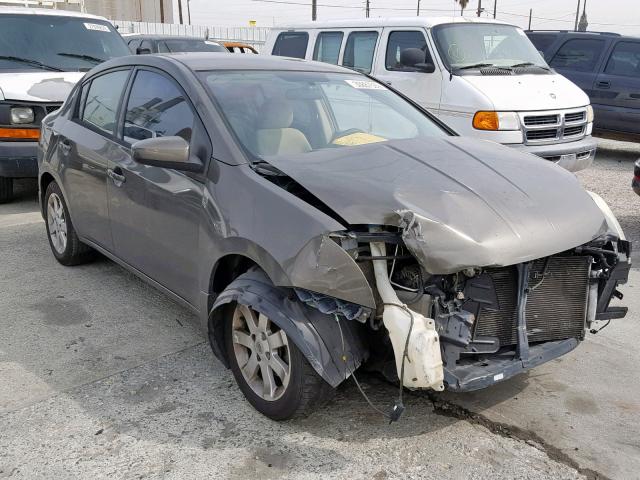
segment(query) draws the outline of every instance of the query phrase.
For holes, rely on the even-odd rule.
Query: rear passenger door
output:
[[[619,40],[614,43],[602,73],[598,74],[596,79],[592,101],[597,112],[595,117],[596,127],[610,130],[635,133],[640,133],[640,40]]]
[[[190,152],[206,166],[211,154],[210,141],[191,101],[175,79],[159,71],[143,68],[137,70],[123,104],[120,125],[120,135],[126,154],[113,160],[109,166],[110,178],[107,188],[111,226],[115,251],[122,260],[195,306],[198,294],[198,240],[202,211],[204,175],[139,164],[132,159],[130,147],[137,141],[162,136],[180,136],[190,143]]]
[[[608,40],[604,38],[569,38],[561,45],[550,60],[550,66],[569,79],[585,91],[591,99],[593,95],[593,88],[596,76],[602,62],[602,58],[606,48]]]
[[[374,76],[380,80],[395,88],[428,110],[437,113],[440,103],[442,79],[442,73],[438,67],[433,73],[426,73],[409,66],[403,65],[400,60],[402,51],[410,48],[419,49],[424,52],[424,63],[430,63],[435,65],[431,49],[428,43],[424,30],[415,28],[411,29],[386,28],[383,33],[383,37],[378,52]]]

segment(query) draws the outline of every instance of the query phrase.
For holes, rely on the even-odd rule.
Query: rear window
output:
[[[365,32],[352,32],[347,39],[343,60],[343,66],[348,67],[363,73],[370,73],[372,69],[372,65],[378,36],[378,32],[374,31],[367,31]]]
[[[309,36],[307,32],[285,32],[279,34],[276,40],[272,53],[273,55],[290,57],[303,59],[304,57],[305,59]]]
[[[594,70],[596,65],[605,46],[604,40],[592,39],[571,39],[564,43],[549,64],[553,67],[565,68],[578,71],[584,71],[589,72]]]

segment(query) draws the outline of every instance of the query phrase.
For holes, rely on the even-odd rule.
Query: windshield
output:
[[[72,71],[87,71],[99,63],[114,57],[131,55],[124,41],[112,25],[108,22],[94,19],[48,15],[0,15],[0,71],[22,71],[45,70]]]
[[[515,67],[538,67],[548,69],[547,64],[521,28],[508,25],[476,23],[466,24],[445,24],[433,28],[433,33],[440,55],[449,69],[454,71],[463,68],[469,69],[494,66],[510,68]]]
[[[391,140],[431,136],[444,136],[448,134],[424,113],[382,85],[364,76],[355,74],[279,71],[232,71],[228,72],[201,72],[200,75],[241,144],[256,157],[263,157],[304,153],[329,148],[345,148]]]
[[[175,53],[180,52],[227,52],[226,48],[214,42],[196,39],[172,39],[170,40],[166,40],[162,42],[166,48],[166,51]]]

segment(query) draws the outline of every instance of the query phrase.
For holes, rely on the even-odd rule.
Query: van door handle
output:
[[[107,174],[112,180],[114,184],[118,187],[120,187],[124,182],[125,184],[126,179],[120,167],[116,167],[115,169],[109,169],[107,170]]]
[[[609,81],[598,81],[597,83],[597,87],[600,88],[605,89],[609,89],[611,86],[611,82]]]

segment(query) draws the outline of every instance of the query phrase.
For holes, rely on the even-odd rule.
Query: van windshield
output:
[[[508,25],[485,23],[462,23],[460,24],[443,24],[433,28],[433,33],[438,50],[447,67],[454,73],[460,73],[466,71],[478,74],[481,68],[496,67],[508,70],[515,68],[526,69],[535,69],[539,71],[549,71],[547,64],[521,28]]]
[[[23,72],[37,70],[64,71],[86,71],[108,59],[131,54],[121,36],[110,23],[91,18],[49,15],[17,15],[0,15],[0,71]]]
[[[199,73],[201,78],[239,141],[253,156],[260,157],[300,154],[328,148],[348,148],[366,144],[421,137],[445,136],[449,134],[426,114],[380,83],[358,74],[284,71],[215,71]]]

